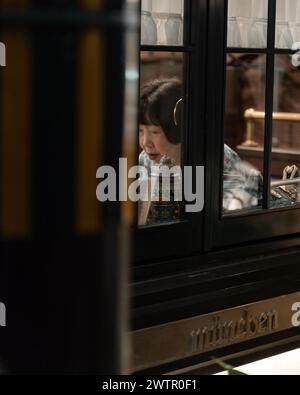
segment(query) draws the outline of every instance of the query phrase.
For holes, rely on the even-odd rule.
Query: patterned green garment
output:
[[[225,144],[224,147],[224,172],[229,172],[234,171],[236,164],[240,162],[241,160],[238,154]]]
[[[224,171],[230,172],[234,170],[237,163],[241,161],[241,160],[237,153],[231,149],[231,148],[226,145],[224,145]],[[151,170],[151,166],[155,164],[149,157],[145,151],[142,151],[139,157],[139,164],[140,166],[144,166],[148,171],[150,175]]]
[[[261,173],[249,163],[242,161],[238,154],[228,146],[225,143],[224,148],[224,158],[223,181],[223,208],[225,212],[231,212],[241,210],[257,209],[262,206],[263,186],[263,179]],[[272,189],[271,200],[271,206],[282,207],[293,204],[293,202],[278,188]],[[148,174],[151,175],[151,167],[154,163],[143,150],[139,157],[139,165],[144,167],[148,170]]]
[[[223,200],[223,206],[225,211],[233,211],[237,209],[250,209],[262,207],[263,191],[263,179],[260,172],[248,163],[241,160],[237,153],[227,146],[225,144],[224,149],[224,177]],[[281,187],[271,188],[270,203],[271,207],[285,207],[293,205],[295,203]],[[237,200],[240,200],[240,207],[235,207]]]
[[[224,194],[223,205],[225,210],[230,210],[256,207],[260,204],[262,193],[262,179],[260,173],[255,169],[249,165],[244,164],[236,152],[226,145],[224,145]],[[150,159],[144,150],[139,157],[139,165],[144,167],[148,170],[148,174],[151,175],[151,167],[155,164]]]
[[[224,161],[223,184],[223,207],[225,211],[232,211],[257,208],[261,205],[262,201],[263,183],[261,173],[250,164],[241,160],[238,154],[225,144],[224,147]]]
[[[142,151],[139,156],[139,166],[142,166],[146,168],[150,177],[151,173],[151,167],[155,165],[154,161],[150,160],[150,159],[146,152],[144,151]]]

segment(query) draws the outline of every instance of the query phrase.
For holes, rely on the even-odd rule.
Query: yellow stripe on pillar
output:
[[[0,38],[6,47],[6,67],[0,68],[0,134],[1,138],[0,149],[0,228],[1,236],[5,238],[24,238],[29,236],[31,231],[31,98],[31,69],[32,65],[30,39],[27,31],[20,29],[3,29]],[[20,9],[28,7],[31,3],[27,0],[1,0],[0,5],[0,10],[7,7]]]
[[[104,83],[104,40],[102,32],[95,28],[91,28],[81,32],[79,38],[77,88],[77,110],[76,114],[77,134],[75,158],[76,187],[75,215],[76,227],[77,232],[82,233],[94,233],[101,230],[101,205],[96,198],[96,189],[97,185],[96,174],[97,168],[102,164],[103,152],[103,141]],[[87,10],[101,11],[103,0],[80,0],[78,5]]]

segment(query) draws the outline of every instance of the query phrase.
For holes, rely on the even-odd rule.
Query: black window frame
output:
[[[241,214],[227,217],[222,216],[222,202],[224,143],[223,127],[225,102],[226,38],[227,34],[227,0],[186,0],[197,3],[207,17],[205,24],[206,38],[205,42],[201,41],[201,29],[197,14],[193,13],[192,22],[198,24],[198,43],[206,49],[202,53],[206,55],[201,73],[201,81],[205,82],[205,88],[197,82],[197,87],[201,87],[205,94],[205,100],[197,102],[197,97],[193,98],[190,116],[194,123],[188,141],[195,157],[189,159],[195,164],[195,158],[200,158],[205,164],[206,179],[205,192],[205,207],[201,217],[193,216],[193,220],[202,219],[202,223],[198,223],[200,236],[195,237],[198,243],[199,253],[182,256],[173,256],[169,259],[164,256],[166,249],[172,254],[177,247],[183,255],[182,241],[185,235],[181,235],[179,246],[168,245],[161,248],[162,255],[157,259],[144,265],[135,265],[131,272],[131,327],[133,331],[163,325],[221,310],[288,294],[299,291],[300,271],[299,267],[300,245],[299,231],[295,215],[299,210],[286,208],[282,210],[273,209],[268,213]],[[265,346],[269,357],[277,353],[276,342],[282,342],[292,349],[297,328],[274,336],[248,342],[244,342],[238,347],[225,347],[213,354],[222,359],[239,352],[246,356],[246,363],[253,362],[257,357],[257,347]],[[140,374],[166,374],[182,372],[192,372],[203,373],[203,366],[208,366],[211,361],[211,353],[163,364],[137,373]],[[160,246],[152,253],[155,242],[162,243],[160,239],[145,233],[139,240],[144,248],[149,247],[144,253],[144,257],[158,254]],[[201,52],[197,46],[193,53],[195,64],[191,65],[197,76],[197,65],[201,65]],[[199,134],[197,129],[199,112],[202,122]],[[174,348],[185,339],[174,338]],[[258,51],[252,49],[248,52],[263,53],[262,48]],[[269,121],[272,122],[272,113],[269,106]],[[271,96],[268,96],[268,105],[273,104]],[[274,71],[269,58],[268,67]],[[177,238],[178,227],[173,226]],[[277,4],[272,3],[273,14]],[[143,352],[147,353],[147,347],[143,345]],[[267,196],[265,190],[264,197],[265,205]],[[198,366],[198,371],[192,368]],[[193,146],[192,141],[198,142]],[[285,219],[282,224],[280,218]]]
[[[184,0],[184,41],[182,46],[156,46],[140,45],[140,51],[173,52],[186,54],[187,59],[184,65],[184,82],[189,81],[185,90],[187,100],[185,111],[185,127],[186,133],[183,148],[184,165],[195,166],[204,166],[204,158],[205,119],[206,87],[206,61],[207,2],[199,0]],[[135,244],[134,263],[138,265],[159,260],[186,256],[203,250],[202,235],[203,213],[185,214],[182,222],[144,227],[135,229]]]
[[[281,54],[294,54],[295,50],[275,49],[276,8],[276,0],[269,0],[268,9],[268,40],[266,49],[258,48],[227,48],[227,18],[228,0],[214,0],[209,2],[209,32],[208,37],[210,45],[208,49],[208,66],[207,127],[207,139],[206,150],[207,154],[206,169],[207,180],[206,189],[205,246],[206,251],[214,249],[265,240],[288,235],[297,235],[300,231],[300,206],[270,209],[270,171],[272,152],[272,131],[274,64],[275,56]],[[225,96],[226,87],[225,83],[226,61],[226,53],[253,53],[266,54],[267,59],[266,70],[266,105],[264,159],[264,179],[263,208],[250,213],[239,213],[228,216],[223,216],[222,209],[223,176]]]

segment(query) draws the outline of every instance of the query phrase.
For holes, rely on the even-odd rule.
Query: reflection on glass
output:
[[[142,0],[141,39],[141,45],[168,45],[177,46],[183,44],[183,12],[184,0]]]
[[[299,0],[277,0],[276,19],[276,37],[275,44],[276,48],[287,49],[292,48],[293,43],[300,40],[299,28],[300,16],[300,4]]]
[[[300,177],[299,168],[300,170],[300,68],[295,68],[292,64],[290,55],[276,55],[275,62],[274,104],[273,127],[273,143],[272,152],[271,175],[272,188],[271,189],[271,207],[291,206],[300,202],[300,193],[299,184],[296,179]]]
[[[228,5],[228,32],[227,43],[228,47],[259,48],[265,48],[267,44],[267,27],[268,5],[268,0],[229,0]]]
[[[182,84],[183,54],[160,52],[141,52],[141,85],[139,115],[139,146],[140,150],[139,159],[139,165],[141,166],[140,181],[141,197],[139,203],[138,224],[141,226],[173,222],[180,220],[180,201],[182,178],[181,167],[182,118],[184,93]],[[170,177],[161,170],[163,166],[173,170]]]
[[[255,109],[261,112],[265,112],[265,90],[266,56],[257,54],[236,54],[230,53],[227,58],[225,121],[224,139],[225,143],[224,148],[223,200],[223,210],[225,214],[241,211],[246,211],[261,207],[262,193],[262,183],[264,134],[264,118],[256,123],[253,122],[252,113]]]

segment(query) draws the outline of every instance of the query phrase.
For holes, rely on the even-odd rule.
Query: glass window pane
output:
[[[140,174],[140,180],[141,196],[139,204],[138,222],[139,226],[167,223],[180,220],[181,214],[182,175],[181,174],[182,139],[183,99],[185,97],[183,83],[183,73],[184,55],[180,53],[158,52],[141,52],[141,82],[139,124],[139,164],[144,171]],[[170,178],[167,174],[160,173],[163,166],[169,167],[172,171]]]
[[[267,34],[268,0],[228,0],[228,29],[227,46],[230,47],[255,48],[266,48],[267,44]]]
[[[273,129],[273,141],[271,171],[271,179],[272,183],[271,194],[271,207],[291,206],[300,202],[300,184],[289,179],[296,179],[300,177],[299,168],[300,170],[300,68],[292,65],[292,57],[288,55],[276,55],[275,60],[274,102]],[[283,178],[289,185],[284,185]]]
[[[236,54],[230,53],[227,57],[226,89],[224,145],[223,202],[223,211],[227,214],[232,212],[252,210],[261,207],[262,193],[262,179],[264,148],[264,123],[265,101],[266,56],[258,54]]]
[[[275,44],[276,48],[285,49],[291,49],[294,42],[300,41],[300,0],[277,0],[276,19],[276,40]]]
[[[176,46],[183,45],[183,24],[184,4],[184,0],[142,0],[141,29],[141,45],[165,45]]]
[[[293,44],[299,42],[300,42],[300,1],[298,0],[290,0],[288,6],[288,16],[289,26],[292,38],[292,40]]]

